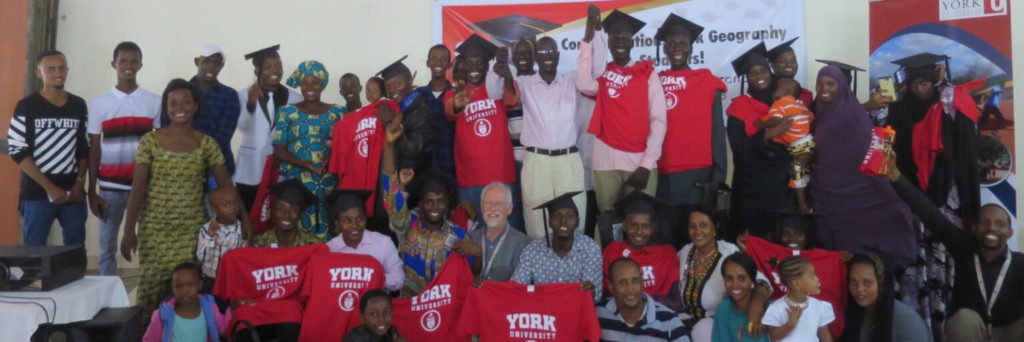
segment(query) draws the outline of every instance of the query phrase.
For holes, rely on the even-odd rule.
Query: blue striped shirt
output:
[[[648,295],[644,294],[645,300],[647,304],[646,311],[634,327],[629,328],[619,313],[613,297],[608,297],[596,306],[596,311],[602,331],[601,341],[619,341],[642,342],[667,341],[674,342],[690,342],[689,329],[683,323],[675,312],[663,305],[655,301]]]

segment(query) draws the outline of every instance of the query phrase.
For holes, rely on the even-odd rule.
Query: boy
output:
[[[200,294],[199,290],[203,282],[201,277],[202,267],[189,261],[176,266],[173,270],[171,279],[172,285],[173,298],[163,303],[152,313],[150,323],[142,339],[146,342],[169,341],[219,341],[220,334],[225,334],[230,320],[230,312],[223,316],[214,303],[214,296],[207,294]]]
[[[202,264],[202,268],[204,285],[202,289],[202,293],[209,293],[212,289],[221,257],[229,250],[236,248],[243,247],[244,241],[241,235],[240,222],[237,218],[238,207],[235,192],[228,188],[221,186],[210,192],[210,206],[216,216],[200,228],[196,253],[197,258]]]
[[[810,129],[814,114],[801,102],[796,97],[800,95],[802,89],[799,83],[792,79],[784,78],[777,81],[777,87],[773,95],[773,103],[769,112],[754,124],[758,129],[772,125],[782,120],[791,120],[791,126],[788,131],[772,138],[775,142],[786,145],[793,160],[790,187],[796,189],[799,210],[810,210],[806,198],[805,189],[810,179],[808,167],[814,148],[814,142]]]

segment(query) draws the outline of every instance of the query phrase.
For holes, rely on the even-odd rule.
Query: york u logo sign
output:
[[[991,16],[1006,15],[1008,12],[1008,4],[1009,0],[937,0],[939,3],[939,18],[943,21]]]

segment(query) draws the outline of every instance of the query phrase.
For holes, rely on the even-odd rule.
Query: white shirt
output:
[[[817,333],[819,327],[823,327],[832,322],[835,318],[833,309],[830,303],[808,296],[808,305],[802,313],[795,328],[785,337],[775,342],[808,342],[819,341]],[[766,309],[762,322],[763,325],[774,327],[782,327],[788,320],[788,305],[785,299],[780,299],[775,301]]]
[[[236,183],[248,185],[259,185],[262,178],[266,158],[273,153],[272,142],[276,112],[265,115],[263,109],[257,104],[252,114],[247,110],[248,96],[251,86],[238,91],[240,106],[240,111],[235,135],[242,134],[242,143],[236,154],[236,169],[233,179]],[[279,89],[288,90],[288,104],[294,104],[302,101],[302,97],[299,93],[281,85]],[[267,104],[268,111],[275,107],[273,96],[269,97]]]
[[[362,239],[356,248],[348,247],[340,235],[327,242],[327,246],[331,252],[340,253],[349,253],[365,255],[370,255],[380,262],[385,273],[385,288],[389,291],[396,291],[402,288],[405,278],[403,267],[403,263],[392,240],[388,236],[369,230],[365,230]]]
[[[141,119],[152,122],[150,129],[160,127],[160,113],[161,97],[140,87],[129,94],[112,87],[109,91],[91,101],[87,123],[87,133],[91,135],[102,135],[100,168],[111,167],[128,164],[134,164],[134,159],[137,149],[139,138],[146,132],[141,131],[137,132],[133,131],[135,125],[131,123],[133,119]],[[131,186],[108,181],[100,177],[97,184],[101,189],[109,189],[127,191],[131,190]],[[107,138],[108,133],[113,136]],[[103,129],[106,123],[108,128]]]
[[[727,294],[721,270],[725,257],[741,251],[735,244],[718,240],[717,243],[718,250],[721,255],[709,277],[705,280],[705,284],[701,293],[701,305],[705,313],[705,317],[709,318],[714,317],[716,311],[719,305]],[[680,287],[684,287],[689,270],[689,262],[687,258],[690,252],[694,247],[693,243],[689,243],[680,250],[677,255],[680,261]],[[756,276],[758,281],[762,280],[767,281],[767,278],[759,271]],[[686,314],[682,314],[684,320],[690,317]]]

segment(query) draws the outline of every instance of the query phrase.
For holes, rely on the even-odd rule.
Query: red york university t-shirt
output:
[[[255,305],[241,305],[236,308],[231,321],[248,320],[253,326],[277,323],[301,323],[302,309],[299,295],[306,273],[307,261],[314,254],[330,252],[324,243],[305,246],[285,248],[264,248],[250,247],[233,249],[224,254],[221,260],[213,292],[216,296],[233,301],[244,299],[255,300]]]
[[[551,341],[579,342],[584,340],[596,342],[601,338],[601,332],[591,294],[581,290],[581,283],[557,283],[542,285],[525,285],[508,282],[484,281],[482,288],[471,288],[459,322],[458,333],[462,335],[480,335],[480,342],[500,341],[504,342]]]
[[[376,191],[377,186],[380,162],[384,141],[384,124],[377,117],[379,104],[383,103],[396,113],[401,113],[398,103],[383,98],[344,116],[344,118],[336,123],[332,131],[333,135],[329,171],[338,175],[338,189],[355,189]],[[368,215],[373,215],[374,199],[372,195],[367,201]]]
[[[456,333],[456,322],[462,310],[467,293],[474,279],[472,272],[465,258],[453,253],[450,258],[427,288],[416,297],[393,299],[393,315],[392,323],[400,334],[410,341],[470,341],[470,336],[459,337]]]
[[[502,101],[488,98],[486,88],[481,86],[474,90],[472,98],[455,120],[455,146],[454,150],[458,184],[463,187],[483,186],[495,181],[506,183],[515,183],[515,167],[510,135],[508,128],[507,110]],[[454,92],[447,92],[443,101],[448,102],[453,96]]]
[[[615,241],[608,245],[603,252],[603,259],[604,289],[609,289],[608,268],[611,263],[620,257],[627,257],[636,261],[640,265],[644,288],[644,292],[652,296],[667,297],[672,288],[672,284],[678,282],[680,278],[679,272],[680,268],[679,260],[673,247],[669,245],[649,246],[639,250],[632,248],[620,241]]]
[[[844,313],[847,296],[847,270],[840,253],[821,249],[803,250],[794,250],[750,235],[747,239],[747,252],[755,261],[759,271],[768,277],[774,289],[771,299],[775,300],[780,298],[788,292],[775,267],[775,262],[792,255],[798,255],[807,259],[813,264],[821,284],[820,288],[821,293],[812,297],[831,303],[836,319],[828,325],[832,336],[840,336],[844,326]]]
[[[361,295],[370,290],[384,287],[385,276],[381,265],[373,256],[347,253],[327,253],[316,255],[310,258],[307,268],[307,276],[302,291],[301,296],[307,303],[303,316],[299,341],[341,341],[349,330],[361,324],[359,307]]]

